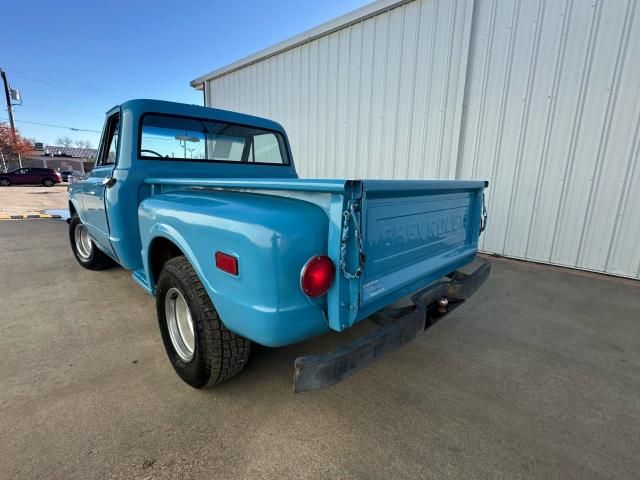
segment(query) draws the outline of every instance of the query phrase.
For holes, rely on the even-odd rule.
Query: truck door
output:
[[[118,157],[119,147],[119,113],[115,113],[107,119],[100,144],[96,166],[88,175],[83,182],[83,207],[85,214],[85,222],[94,241],[98,243],[103,250],[113,256],[113,248],[109,239],[109,227],[105,195],[106,189],[110,188],[115,182],[112,176]]]

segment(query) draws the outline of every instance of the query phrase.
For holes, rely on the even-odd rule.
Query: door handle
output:
[[[112,177],[106,177],[102,180],[102,184],[107,188],[111,187],[112,186],[116,183],[116,179]]]

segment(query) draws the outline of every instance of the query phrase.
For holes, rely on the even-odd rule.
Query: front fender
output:
[[[296,199],[237,192],[183,191],[154,196],[144,200],[139,207],[140,227],[143,248],[142,255],[145,272],[152,288],[155,281],[151,276],[149,249],[153,239],[160,237],[170,240],[183,252],[197,273],[226,327],[244,337],[266,346],[280,346],[303,340],[329,331],[324,302],[312,302],[300,289],[300,273],[307,260],[314,255],[327,253],[328,216],[318,206]],[[239,266],[239,276],[233,276],[214,267],[216,250],[236,256]]]
[[[83,209],[82,209],[79,201],[74,192],[70,189],[68,196],[69,214],[72,215],[72,211],[75,211],[78,215],[81,221],[85,223],[85,217]]]

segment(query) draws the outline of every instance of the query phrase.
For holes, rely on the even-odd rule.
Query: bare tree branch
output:
[[[68,147],[72,146],[74,141],[73,140],[73,139],[67,136],[62,136],[64,137],[59,137],[56,139],[56,143],[61,146]]]

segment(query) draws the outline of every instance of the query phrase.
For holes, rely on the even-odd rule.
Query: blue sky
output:
[[[33,1],[21,0],[8,2],[3,6],[2,39],[0,66],[7,72],[11,85],[22,92],[23,105],[14,108],[17,128],[27,137],[53,145],[59,136],[91,141],[97,147],[104,112],[114,105],[131,98],[154,98],[202,104],[202,93],[191,88],[188,83],[196,77],[369,3],[365,0],[281,1],[208,1],[194,2],[131,0],[104,1],[94,0]],[[23,122],[36,122],[85,129],[94,132],[77,132],[66,129],[36,125]],[[5,121],[8,115],[2,102],[0,120]]]

